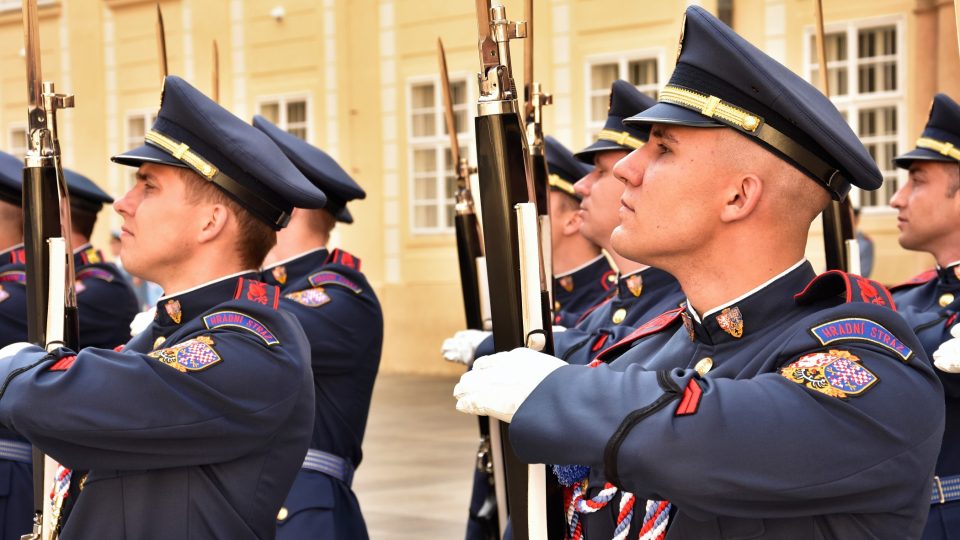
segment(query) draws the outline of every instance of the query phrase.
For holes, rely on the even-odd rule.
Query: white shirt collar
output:
[[[805,257],[790,267],[762,284],[738,297],[706,311],[702,317],[705,318],[712,314],[720,311],[725,308],[737,303],[763,289],[770,285],[807,262]],[[691,317],[698,323],[703,323],[701,318],[688,302],[687,309]]]
[[[568,276],[573,274],[595,263],[604,256],[602,254],[581,265],[562,274],[556,274],[555,277],[560,278]]]
[[[173,294],[165,294],[159,298],[158,297],[157,303],[168,298],[179,296],[219,282],[238,277],[245,274],[258,272],[254,269],[247,269],[230,275],[219,277],[209,281],[187,289],[185,290],[179,291]]]
[[[264,266],[261,271],[265,271],[281,265],[286,264],[294,260],[307,255],[327,249],[327,246],[316,248],[306,251],[300,253],[287,258],[280,261],[275,262],[268,266]]]

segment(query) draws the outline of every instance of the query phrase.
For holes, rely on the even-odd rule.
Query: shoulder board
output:
[[[682,306],[666,312],[648,321],[639,327],[623,339],[599,353],[596,358],[601,360],[608,357],[615,352],[621,352],[630,346],[633,342],[644,337],[660,332],[674,325],[686,307]]]
[[[108,282],[112,282],[116,277],[109,271],[100,267],[87,267],[76,272],[76,279],[82,281],[89,279],[99,279]]]
[[[0,273],[0,282],[7,282],[26,283],[26,272],[22,270],[11,270]]]
[[[819,275],[811,281],[803,291],[794,297],[797,304],[808,305],[820,300],[841,297],[845,303],[863,302],[896,309],[889,291],[879,283],[860,276],[836,270],[832,270]]]
[[[7,254],[7,258],[8,264],[26,264],[25,248],[22,247],[11,251]]]
[[[238,278],[238,283],[234,299],[248,300],[266,306],[271,306],[273,309],[277,309],[280,295],[278,287],[266,284],[260,281],[243,278]]]
[[[308,276],[308,281],[313,287],[332,286],[338,286],[346,288],[357,294],[362,293],[362,287],[346,277],[339,273],[331,271],[321,271]]]
[[[934,269],[930,269],[915,276],[906,281],[890,287],[890,291],[896,291],[930,282],[932,280],[936,279],[937,275],[937,271]]]
[[[102,253],[99,249],[91,247],[87,249],[80,253],[80,258],[83,264],[99,264],[105,262]]]
[[[202,317],[203,321],[207,329],[213,329],[225,327],[236,328],[250,332],[260,338],[267,346],[279,344],[278,338],[271,332],[267,326],[257,319],[245,313],[233,310],[220,310]]]
[[[345,251],[338,248],[332,251],[328,256],[324,264],[336,264],[348,267],[360,272],[361,261],[360,259]]]

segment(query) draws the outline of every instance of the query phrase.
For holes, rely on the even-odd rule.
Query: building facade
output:
[[[463,368],[443,363],[438,352],[441,339],[463,326],[453,227],[453,181],[438,78],[436,38],[444,39],[463,155],[475,156],[472,119],[478,94],[475,3],[461,0],[162,0],[169,73],[182,76],[207,93],[219,86],[218,101],[244,119],[259,113],[335,156],[368,192],[367,199],[350,204],[357,223],[336,229],[333,243],[358,255],[384,306],[386,333],[382,370],[458,374]],[[886,205],[904,175],[891,167],[890,158],[911,148],[926,119],[930,99],[938,90],[960,98],[960,63],[953,3],[948,0],[854,0],[824,2],[828,73],[833,99],[878,161],[889,182],[878,193],[851,195],[863,211],[861,226],[876,242],[875,279],[895,283],[933,264],[927,255],[905,252],[898,246],[895,213]],[[143,0],[40,0],[44,76],[62,91],[76,94],[76,108],[60,115],[64,164],[95,179],[112,194],[121,195],[132,182],[132,170],[110,164],[107,158],[139,143],[156,113],[161,80],[156,37],[156,2]],[[610,82],[625,78],[653,96],[665,84],[674,65],[683,10],[691,1],[535,0],[535,76],[555,101],[545,111],[545,130],[575,150],[589,143],[605,117]],[[812,81],[818,81],[811,0],[703,0],[699,2],[763,50]],[[20,1],[0,1],[0,147],[19,155],[24,149],[26,97]],[[823,265],[820,225],[812,227],[807,253],[815,265]],[[102,245],[119,218],[106,211],[96,234]],[[505,1],[511,19],[523,19],[523,2]],[[522,75],[523,49],[518,41],[513,52],[516,76]]]

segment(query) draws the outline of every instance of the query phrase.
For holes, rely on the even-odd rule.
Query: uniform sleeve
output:
[[[798,383],[775,371],[747,379],[701,378],[692,370],[647,371],[635,364],[621,371],[604,365],[594,369],[576,366],[559,368],[537,387],[515,416],[509,432],[516,451],[523,461],[587,465],[604,471],[606,478],[643,497],[668,498],[692,516],[729,515],[764,518],[819,513],[865,513],[909,506],[924,494],[939,449],[944,417],[943,393],[924,358],[914,358],[910,364],[867,344],[844,348],[878,379],[859,395],[836,397]]]
[[[290,415],[303,391],[312,391],[312,385],[301,383],[307,375],[306,358],[293,358],[291,351],[306,351],[306,344],[269,347],[251,333],[235,330],[217,330],[196,334],[157,355],[89,348],[78,353],[67,369],[61,370],[70,359],[57,361],[36,346],[0,364],[0,380],[4,381],[0,401],[0,423],[15,430],[61,462],[74,468],[122,470],[184,466],[232,460],[270,443],[275,432]]]

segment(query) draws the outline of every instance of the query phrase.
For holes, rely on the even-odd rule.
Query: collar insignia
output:
[[[181,305],[179,301],[171,299],[166,302],[164,306],[166,312],[175,324],[180,324],[182,319]]]
[[[954,274],[959,280],[960,278],[960,265],[958,265],[953,267]]]
[[[4,290],[4,289],[1,284],[0,287],[0,302],[2,302],[8,298],[9,298],[10,294]]]
[[[628,290],[632,293],[634,297],[638,297],[641,295],[643,288],[643,282],[642,277],[639,273],[634,275],[630,276],[626,279],[626,283]]]
[[[562,276],[558,281],[561,287],[567,292],[572,292],[574,289],[574,282],[572,276]]]
[[[274,278],[278,283],[282,285],[286,283],[287,277],[286,267],[282,265],[272,268],[272,274]]]
[[[682,321],[691,342],[694,341],[695,336],[693,323],[692,319],[689,314],[684,310],[681,314]]]
[[[722,330],[735,338],[740,339],[743,335],[743,319],[738,307],[724,308],[720,314],[716,316],[716,320]]]

